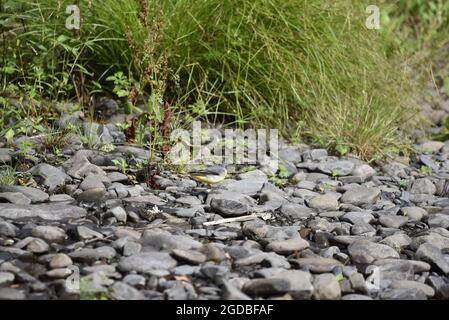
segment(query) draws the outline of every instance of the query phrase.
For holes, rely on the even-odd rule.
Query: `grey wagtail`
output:
[[[226,164],[222,164],[220,165],[215,165],[202,169],[190,171],[189,174],[192,178],[200,182],[210,184],[208,185],[213,185],[218,183],[222,181],[226,178],[227,174]]]

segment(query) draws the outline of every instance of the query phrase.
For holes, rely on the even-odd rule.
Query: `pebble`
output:
[[[423,291],[419,289],[413,288],[415,289],[388,289],[384,290],[379,294],[379,298],[382,300],[427,300],[427,297]]]
[[[100,239],[104,237],[102,234],[84,226],[79,226],[75,229],[77,230],[77,234],[80,240],[82,240],[82,241],[91,239],[96,238],[100,238]]]
[[[423,219],[424,217],[428,215],[426,210],[422,208],[418,207],[402,207],[404,208],[400,208],[405,217],[406,216],[412,221],[419,221]]]
[[[308,201],[308,206],[311,208],[319,210],[328,211],[333,211],[337,210],[338,206],[338,201],[333,195],[329,194],[325,194],[323,195],[319,195],[315,197],[314,197]]]
[[[75,202],[75,199],[70,196],[66,194],[54,194],[56,195],[51,195],[49,198],[49,202],[58,203],[62,203],[71,204]]]
[[[290,282],[285,279],[274,278],[272,279],[253,279],[245,283],[243,287],[243,292],[249,295],[249,296],[264,297],[276,295],[281,295],[287,293],[290,289]]]
[[[60,204],[53,204],[19,205],[0,203],[0,217],[9,219],[13,219],[40,218],[44,220],[53,220],[74,219],[78,219],[84,217],[87,213],[85,209],[75,206]]]
[[[390,215],[383,215],[379,217],[379,223],[385,227],[390,228],[394,228],[398,229],[403,226],[408,222],[408,217],[404,216]]]
[[[7,192],[20,193],[24,195],[26,197],[31,200],[31,203],[40,203],[45,202],[49,199],[49,195],[45,192],[39,189],[30,187],[18,186],[0,186],[0,192]]]
[[[215,212],[225,217],[232,217],[244,215],[249,212],[249,206],[245,203],[238,201],[229,199],[229,200],[225,199],[221,199],[213,198],[210,203],[211,209]]]
[[[14,282],[15,278],[14,274],[10,272],[0,272],[0,287],[4,286],[8,286]]]
[[[222,298],[225,300],[251,300],[251,298],[233,285],[233,284],[228,281],[224,280],[223,283],[223,289]]]
[[[415,254],[417,259],[434,264],[438,269],[446,275],[449,275],[449,263],[444,256],[439,248],[434,245],[430,243],[423,243],[418,249]]]
[[[348,221],[355,225],[360,224],[369,224],[375,220],[374,216],[370,213],[361,211],[363,212],[349,212],[345,214],[342,218],[343,221]]]
[[[67,267],[72,265],[73,263],[71,258],[67,255],[63,253],[57,253],[59,254],[54,255],[50,262],[49,263],[50,268],[54,269],[58,269]]]
[[[380,190],[377,188],[372,188],[360,186],[349,190],[345,192],[342,196],[340,200],[342,203],[355,205],[356,206],[361,206],[375,203],[380,195]]]
[[[206,256],[202,253],[190,250],[188,250],[174,249],[172,252],[172,256],[179,261],[184,262],[186,262],[190,264],[198,265],[204,263],[206,260]]]
[[[420,290],[428,297],[432,297],[436,294],[433,288],[425,284],[416,281],[404,280],[399,280],[401,281],[396,281],[391,284],[390,288],[395,289],[416,289]]]
[[[125,210],[121,207],[116,207],[110,210],[113,215],[119,222],[126,223],[127,219],[127,214]]]
[[[132,241],[128,241],[124,244],[123,249],[123,256],[131,256],[140,252],[141,252],[142,248],[142,245],[139,243]]]
[[[287,255],[292,253],[301,251],[309,247],[309,243],[305,240],[303,239],[299,236],[293,238],[285,240],[275,241],[270,242],[266,247],[267,252],[268,251],[273,251],[279,254],[282,254]]]
[[[340,299],[341,295],[341,289],[339,284],[334,274],[327,273],[323,273],[325,274],[320,274],[315,276],[313,283],[314,290],[313,295],[314,300],[335,300]]]
[[[0,237],[15,237],[19,229],[14,225],[13,224],[6,221],[0,221]]]
[[[144,276],[136,274],[128,274],[123,278],[123,282],[131,286],[138,288],[144,288],[146,283],[146,279]]]
[[[430,228],[442,228],[446,229],[449,228],[449,215],[447,214],[432,214],[430,215],[429,216],[427,222]]]
[[[60,169],[45,163],[41,163],[32,168],[29,172],[34,176],[42,177],[43,181],[42,182],[44,186],[46,186],[51,193],[56,189],[64,186],[66,182],[70,182],[71,178]]]
[[[19,205],[27,205],[31,204],[31,200],[20,192],[4,192],[0,193],[0,199],[6,200],[8,202]]]
[[[435,194],[436,190],[436,187],[429,178],[422,178],[414,181],[410,190],[411,194],[427,194],[431,195]]]
[[[121,271],[126,272],[135,271],[141,273],[146,273],[150,271],[160,269],[165,270],[170,269],[175,267],[177,263],[168,253],[160,252],[146,252],[133,255],[129,257],[123,257],[119,262],[118,267]]]
[[[67,237],[67,236],[64,230],[58,227],[52,226],[36,226],[36,227],[32,229],[31,234],[35,237],[41,238],[42,239],[49,243],[62,243]]]
[[[357,240],[350,244],[348,248],[349,255],[354,262],[359,263],[365,263],[369,264],[373,262],[378,259],[393,258],[399,258],[399,254],[393,249],[387,245],[374,243],[366,240]]]
[[[144,295],[139,291],[130,285],[123,282],[115,282],[111,288],[111,296],[116,300],[142,300],[144,299]]]

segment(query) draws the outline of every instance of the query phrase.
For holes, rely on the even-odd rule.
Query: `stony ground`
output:
[[[28,172],[34,182],[26,186],[0,186],[0,299],[249,299],[266,298],[289,299],[449,299],[449,186],[449,142],[417,140],[418,147],[424,152],[410,158],[400,157],[378,166],[349,157],[339,158],[328,155],[327,151],[303,145],[281,147],[280,155],[283,165],[291,172],[293,183],[277,186],[270,182],[262,167],[249,171],[243,167],[231,173],[222,184],[209,189],[180,174],[164,170],[155,178],[151,188],[143,183],[137,184],[119,170],[113,160],[122,159],[130,165],[149,159],[147,150],[125,145],[118,146],[113,150],[88,150],[82,147],[79,137],[74,137],[62,153],[65,160],[60,166],[35,155],[33,166]],[[107,125],[94,127],[98,134],[95,145],[118,143],[124,138],[111,122]],[[0,161],[10,163],[20,156],[20,151],[4,147],[0,151]],[[80,274],[80,293],[70,289],[71,282],[78,269]],[[442,106],[448,106],[447,101],[434,111],[437,124],[447,112]],[[77,119],[77,115],[62,115],[58,123],[61,127]],[[230,222],[222,219],[238,217]]]

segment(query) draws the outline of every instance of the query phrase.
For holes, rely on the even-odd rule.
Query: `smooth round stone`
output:
[[[3,192],[1,193],[0,194],[0,199],[3,199],[7,201],[8,202],[19,205],[27,205],[31,204],[31,200],[20,192]]]
[[[147,252],[145,253],[140,253],[129,257],[125,257],[120,260],[118,267],[120,270],[125,272],[134,271],[141,273],[146,273],[153,270],[161,270],[165,271],[172,268],[176,266],[177,262],[168,253],[162,252]]]
[[[115,282],[111,289],[111,295],[114,299],[119,300],[143,300],[144,298],[143,294],[139,291],[133,287],[125,283],[121,282]]]
[[[295,220],[298,219],[303,219],[315,215],[315,212],[311,209],[305,206],[297,204],[291,203],[286,203],[288,204],[283,204],[280,208],[280,213],[290,218]]]
[[[370,166],[366,164],[363,164],[358,166],[350,173],[354,176],[362,178],[362,181],[364,181],[370,178],[376,174],[376,170],[374,169]]]
[[[350,283],[352,288],[357,292],[367,293],[368,291],[365,280],[362,274],[358,273],[353,273],[349,278]]]
[[[429,178],[422,178],[414,181],[410,190],[410,193],[415,194],[421,194],[434,195],[436,192],[436,187]]]
[[[323,162],[318,165],[318,170],[319,170],[324,173],[331,175],[340,176],[346,176],[350,174],[354,169],[355,165],[353,162],[346,160],[337,160],[335,161],[329,161]]]
[[[403,233],[397,233],[382,239],[384,240],[380,241],[381,244],[385,244],[391,247],[396,250],[400,250],[404,247],[406,247],[410,245],[412,241],[410,237]]]
[[[116,255],[117,254],[115,249],[111,247],[107,246],[100,246],[102,247],[98,247],[95,249],[98,254],[102,260],[103,259],[110,260],[114,258]]]
[[[53,269],[58,269],[67,267],[73,264],[72,259],[67,255],[63,253],[59,253],[55,255],[54,255],[49,264],[49,266]]]
[[[314,300],[335,300],[340,299],[341,295],[341,289],[339,284],[334,274],[326,273],[324,274],[320,274],[315,277],[313,284],[314,289],[313,296]]]
[[[124,182],[128,181],[128,176],[122,173],[114,171],[107,174],[107,176],[111,182],[111,183],[118,182]]]
[[[132,241],[127,241],[123,247],[123,255],[126,256],[130,256],[136,254],[140,252],[142,248],[142,245],[139,243]]]
[[[125,210],[121,207],[119,206],[112,209],[111,208],[111,212],[116,219],[120,222],[126,223],[127,219],[127,214]]]
[[[172,252],[172,256],[176,258],[177,260],[186,262],[190,264],[194,264],[195,265],[203,263],[206,261],[206,256],[203,254],[199,252],[190,250],[174,249]]]
[[[329,218],[338,219],[342,217],[342,216],[346,214],[346,212],[342,211],[325,211],[320,213],[319,212],[319,216],[325,218]]]
[[[56,203],[60,202],[67,203],[71,203],[75,202],[75,199],[70,196],[66,194],[56,194],[51,196],[50,195],[49,201],[52,202],[56,202]]]
[[[381,193],[379,188],[372,188],[361,186],[346,191],[343,195],[340,200],[342,203],[351,204],[357,206],[361,206],[375,203],[379,197]]]
[[[103,200],[106,193],[105,189],[103,188],[92,188],[94,189],[89,189],[79,194],[77,198],[78,201],[91,202],[99,202]]]
[[[33,253],[43,253],[48,252],[50,248],[49,246],[46,242],[41,239],[37,238],[34,238],[27,246],[27,250]]]
[[[399,258],[398,252],[387,245],[371,242],[367,240],[358,240],[349,245],[348,250],[350,256],[353,262],[360,263],[371,263],[378,259],[393,258]]]
[[[330,194],[323,194],[325,195],[320,195],[313,198],[308,201],[308,206],[315,209],[319,210],[328,211],[333,211],[337,210],[338,206],[338,201],[335,196],[334,196]]]
[[[295,263],[301,268],[305,268],[315,273],[323,273],[330,272],[336,267],[341,267],[342,263],[339,261],[331,258],[317,257],[307,257],[305,258],[299,258],[294,260]]]
[[[424,142],[419,145],[419,149],[427,153],[435,153],[441,150],[445,145],[443,142],[439,141],[428,141]]]
[[[428,285],[416,281],[404,280],[400,280],[392,283],[390,286],[393,289],[417,289],[422,291],[425,295],[429,297],[434,297],[435,293],[434,289]]]
[[[272,278],[270,279],[254,279],[249,281],[245,283],[242,289],[243,292],[251,296],[267,296],[284,294],[289,291],[291,286],[289,281],[285,279]]]
[[[410,217],[408,218],[412,221],[419,221],[424,217],[428,215],[427,211],[426,210],[419,207],[403,207],[401,210],[404,215],[405,216]]]
[[[142,288],[145,287],[146,282],[146,278],[143,276],[136,274],[128,274],[123,278],[123,282],[134,287]]]
[[[409,218],[405,216],[389,215],[383,215],[379,217],[379,223],[388,228],[394,228],[398,229],[403,226],[407,223]]]
[[[19,229],[11,223],[10,223],[6,221],[0,221],[0,236],[7,237],[15,237]]]
[[[15,277],[13,273],[7,272],[0,272],[0,286],[7,286],[13,283],[15,279]]]
[[[67,268],[57,268],[59,269],[55,269],[47,271],[45,274],[47,277],[52,278],[58,279],[65,278],[72,274],[72,270],[71,270]]]
[[[303,250],[309,247],[309,243],[305,240],[298,236],[293,238],[285,240],[275,241],[270,242],[266,247],[267,252],[268,251],[273,251],[279,254],[290,254],[294,252],[298,252]]]
[[[447,214],[432,214],[430,215],[429,215],[427,223],[428,223],[429,227],[434,228],[442,228],[446,229],[449,228],[449,215]]]
[[[80,240],[87,240],[95,238],[103,238],[104,236],[100,233],[93,230],[84,226],[78,226],[76,230],[77,230],[77,233]]]
[[[199,249],[202,253],[206,255],[207,259],[212,261],[219,262],[228,259],[228,256],[224,250],[216,245],[212,243],[208,243],[206,244],[205,244]]]
[[[394,289],[391,288],[384,290],[379,294],[379,298],[382,300],[427,300],[427,297],[423,291],[419,289],[413,288],[415,289]]]
[[[372,225],[368,224],[360,223],[362,224],[356,224],[352,226],[351,230],[351,234],[354,235],[368,235],[373,236],[376,234],[376,230]]]
[[[35,237],[41,238],[49,243],[60,243],[64,241],[67,237],[67,236],[64,230],[58,227],[52,226],[38,226],[34,228],[33,228],[31,232],[31,234]]]
[[[374,221],[375,220],[374,216],[371,213],[367,212],[361,211],[359,212],[349,212],[344,215],[342,219],[343,221],[347,221],[353,224],[368,224]]]
[[[79,187],[84,191],[91,189],[105,189],[105,187],[103,181],[105,177],[100,175],[96,175],[90,174],[83,181]]]

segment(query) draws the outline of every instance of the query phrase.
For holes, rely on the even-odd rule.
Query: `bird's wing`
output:
[[[197,175],[218,175],[222,174],[225,170],[226,169],[222,166],[212,166],[202,169],[195,170],[193,171],[189,171],[190,174]]]

